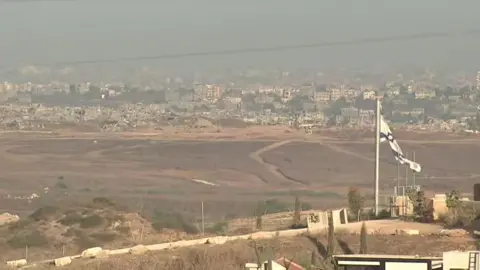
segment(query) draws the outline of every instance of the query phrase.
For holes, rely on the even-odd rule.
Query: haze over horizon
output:
[[[294,2],[285,0],[269,1],[167,1],[83,0],[73,1],[11,0],[0,2],[0,54],[2,58],[1,66],[10,66],[67,61],[122,58],[194,52],[355,40],[433,32],[461,32],[480,28],[480,1],[454,2],[444,0],[370,2],[360,1],[350,2],[307,0]],[[480,70],[478,55],[480,34],[427,39],[292,50],[288,51],[255,53],[142,61],[135,63],[153,66],[169,66],[195,68],[259,66],[281,66],[289,68],[312,67],[367,67],[377,66],[426,67]]]

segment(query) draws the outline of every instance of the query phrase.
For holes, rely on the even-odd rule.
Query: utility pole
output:
[[[375,133],[376,131],[375,138],[375,186],[374,190],[375,198],[375,204],[374,208],[375,214],[377,217],[379,213],[379,166],[380,144],[380,118],[381,114],[380,105],[380,101],[378,97],[377,96],[376,103],[376,116]]]
[[[407,166],[405,166],[405,190],[407,189],[408,185],[408,177],[409,167]],[[408,152],[405,152],[405,158],[409,159],[408,158]]]
[[[416,187],[416,173],[414,170],[412,173],[413,183],[414,184],[412,184],[415,189]],[[413,160],[415,163],[415,150],[413,153]]]
[[[397,161],[397,175],[396,179],[397,185],[397,189],[395,190],[397,190],[395,195],[398,196],[399,196],[400,192],[400,165]]]
[[[202,235],[204,235],[204,231],[205,233],[204,228],[204,203],[202,200],[201,205],[201,211],[202,227]]]
[[[404,197],[402,201],[403,201],[403,212],[405,217],[407,217],[408,203],[407,204],[408,195],[407,191],[408,183],[408,176],[409,168],[407,165],[405,168],[405,182],[404,193]],[[409,153],[405,152],[405,158],[409,159],[408,158],[408,154]]]

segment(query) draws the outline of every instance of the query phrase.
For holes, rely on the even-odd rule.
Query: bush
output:
[[[256,206],[255,213],[268,214],[270,214],[284,212],[290,211],[289,207],[284,203],[279,201],[276,199],[268,199],[268,200],[261,202]]]
[[[479,212],[472,203],[461,202],[454,210],[455,211],[451,210],[444,214],[439,217],[440,221],[449,227],[463,228],[467,229],[471,227],[473,221],[477,219]]]
[[[120,226],[116,228],[116,231],[122,234],[130,234],[131,231],[129,227],[124,226]]]
[[[26,246],[31,247],[43,247],[47,245],[48,244],[48,240],[41,232],[35,231],[34,231],[24,234],[16,234],[6,242],[13,248],[25,248]]]
[[[70,212],[72,213],[67,213],[63,218],[59,220],[59,223],[64,224],[62,225],[68,226],[80,223],[82,221],[83,217],[79,213],[75,212]]]
[[[20,220],[9,225],[8,228],[9,231],[15,231],[20,230],[25,228],[32,223],[32,220],[26,219],[20,219]]]
[[[215,224],[211,227],[207,228],[206,232],[216,234],[222,235],[226,233],[228,230],[228,222],[224,221],[222,221]]]
[[[390,211],[383,209],[382,211],[381,209],[376,217],[375,214],[373,210],[369,211],[366,216],[367,220],[376,220],[387,219],[391,218],[391,214]]]
[[[115,206],[115,205],[110,199],[103,197],[97,197],[92,200],[93,205],[91,205],[95,208],[106,208]]]
[[[351,187],[350,186],[348,193],[348,202],[350,213],[353,217],[350,218],[357,220],[358,214],[364,207],[365,203],[365,198],[360,192],[357,188]]]
[[[66,232],[61,235],[67,237],[72,237],[77,236],[78,232],[73,228],[68,228]]]
[[[56,214],[59,209],[57,207],[51,206],[43,206],[45,207],[38,208],[35,212],[30,215],[30,218],[36,221],[38,221],[45,220],[45,221],[49,220]]]
[[[117,236],[117,234],[113,233],[101,232],[103,233],[94,233],[90,235],[91,237],[92,238],[100,242],[111,242],[115,240]]]
[[[306,202],[302,202],[302,211],[306,211],[314,209],[313,208],[313,207],[310,203]]]
[[[85,249],[97,246],[98,245],[96,241],[95,241],[91,238],[83,234],[79,235],[78,234],[76,238],[75,239],[75,243],[78,247],[78,248],[82,250]]]
[[[169,229],[180,230],[185,232],[189,234],[194,234],[199,232],[198,230],[192,223],[185,220],[183,216],[179,213],[172,213],[156,212],[153,219],[152,226],[155,230],[160,231],[164,229]]]
[[[90,215],[92,216],[88,216],[81,219],[80,223],[80,227],[83,228],[93,228],[99,226],[103,224],[103,218],[98,215]]]
[[[62,181],[64,180],[60,180],[55,184],[54,188],[59,189],[68,189],[68,186]]]

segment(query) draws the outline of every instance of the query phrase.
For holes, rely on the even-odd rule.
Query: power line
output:
[[[144,56],[106,59],[75,60],[69,61],[63,61],[39,64],[32,64],[39,66],[47,66],[51,65],[60,66],[66,66],[86,64],[128,62],[146,60],[175,59],[181,58],[205,56],[226,55],[267,52],[274,52],[292,50],[311,48],[331,47],[340,46],[349,46],[356,45],[380,43],[396,41],[402,41],[417,40],[446,37],[475,35],[480,33],[480,29],[471,30],[456,32],[428,32],[412,34],[369,38],[340,41],[321,42],[302,44],[298,44],[263,47],[256,47],[208,51],[198,52],[172,53],[168,54]]]

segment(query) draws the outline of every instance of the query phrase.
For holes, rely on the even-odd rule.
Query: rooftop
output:
[[[346,255],[336,255],[332,256],[335,258],[344,259],[374,259],[378,259],[383,260],[381,259],[389,260],[387,259],[414,260],[442,260],[442,257],[426,257],[407,255],[396,255],[376,254],[350,254]]]

